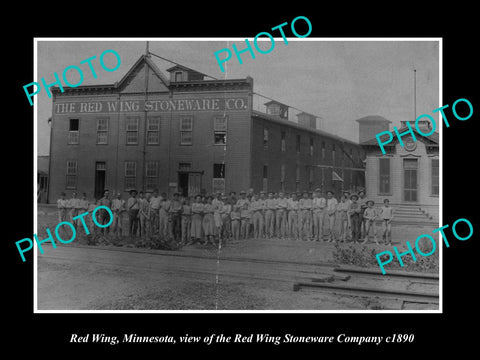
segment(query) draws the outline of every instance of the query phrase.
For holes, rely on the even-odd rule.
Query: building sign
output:
[[[248,99],[245,97],[241,98],[215,98],[193,99],[154,100],[91,101],[87,102],[56,102],[54,106],[54,114],[87,113],[119,113],[141,112],[145,111],[150,112],[180,112],[203,111],[221,111],[225,110],[229,111],[242,110],[248,109]]]

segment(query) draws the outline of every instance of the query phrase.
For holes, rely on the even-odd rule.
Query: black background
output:
[[[448,4],[422,9],[415,5],[389,5],[379,8],[362,4],[354,7],[342,2],[337,8],[327,8],[320,2],[315,7],[304,5],[295,9],[289,4],[272,4],[261,10],[243,3],[205,4],[197,9],[185,4],[161,3],[157,5],[111,3],[108,9],[100,10],[97,4],[75,4],[70,8],[49,3],[42,10],[29,8],[11,15],[15,24],[3,22],[5,45],[3,68],[8,80],[3,85],[3,152],[6,163],[3,167],[4,188],[2,225],[5,235],[2,242],[4,278],[8,285],[3,293],[5,318],[2,322],[7,334],[4,343],[21,352],[29,349],[54,356],[87,353],[124,353],[129,349],[138,354],[148,351],[159,357],[171,352],[195,351],[193,355],[199,356],[204,352],[225,350],[232,354],[265,350],[274,353],[289,351],[305,356],[322,356],[333,351],[332,355],[372,352],[385,357],[394,354],[417,355],[419,350],[425,350],[428,355],[449,349],[465,351],[475,345],[475,325],[477,275],[475,271],[478,247],[479,221],[474,206],[478,198],[477,143],[476,125],[480,111],[477,91],[473,91],[478,80],[478,64],[475,9],[467,5]],[[33,314],[33,259],[30,251],[26,262],[22,264],[14,242],[33,233],[33,109],[26,100],[23,85],[33,81],[33,37],[228,37],[253,37],[259,32],[293,19],[300,15],[308,17],[314,27],[310,37],[443,37],[443,104],[451,105],[459,98],[468,98],[473,105],[474,114],[468,121],[455,120],[450,109],[446,111],[451,127],[443,129],[443,224],[451,224],[459,218],[467,218],[474,224],[474,236],[465,242],[454,239],[450,229],[446,231],[451,247],[443,249],[443,286],[444,314],[81,314]],[[411,344],[352,345],[344,344],[304,344],[298,345],[244,344],[182,345],[136,344],[69,344],[70,333],[103,333],[120,336],[124,333],[182,336],[186,333],[198,336],[222,333],[226,335],[257,333],[332,336],[342,333],[354,336],[388,336],[394,334],[415,334],[415,342]]]

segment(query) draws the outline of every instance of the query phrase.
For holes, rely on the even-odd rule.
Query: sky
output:
[[[438,114],[431,111],[442,105],[439,101],[439,44],[437,40],[419,41],[412,39],[397,41],[374,41],[370,39],[345,41],[315,38],[288,38],[288,45],[280,38],[275,38],[273,50],[266,55],[256,51],[254,60],[248,52],[241,53],[242,65],[234,55],[225,65],[226,71],[222,73],[213,53],[226,48],[232,49],[232,43],[240,50],[246,47],[244,38],[201,40],[167,39],[133,39],[101,41],[92,38],[80,41],[73,39],[37,39],[37,76],[32,81],[40,82],[43,77],[48,84],[54,82],[54,71],[61,79],[64,69],[73,64],[83,69],[84,77],[82,85],[113,84],[121,79],[145,51],[148,40],[150,52],[219,79],[236,79],[251,76],[254,80],[254,91],[263,95],[321,118],[321,129],[358,143],[358,125],[355,120],[368,115],[380,115],[391,121],[391,126],[400,126],[401,120],[414,120],[415,115],[431,114],[438,123]],[[44,88],[33,98],[37,105],[37,145],[38,155],[48,155],[50,128],[47,121],[52,115],[52,102]],[[111,73],[103,70],[99,62],[100,54],[109,49],[115,50],[121,58],[121,66]],[[87,65],[79,62],[96,55],[92,62],[98,78],[94,79]],[[75,70],[68,70],[67,79],[73,84],[80,80]],[[115,67],[116,61],[112,54],[107,54],[104,59],[107,67]],[[152,57],[161,70],[171,67],[171,63]],[[266,50],[271,46],[270,40],[258,41],[259,48]],[[416,112],[414,112],[414,76],[413,69],[416,69]]]

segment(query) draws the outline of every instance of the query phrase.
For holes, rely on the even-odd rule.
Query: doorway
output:
[[[94,193],[95,199],[99,199],[103,196],[105,189],[106,167],[106,163],[104,162],[96,162],[95,167],[95,186]]]
[[[200,194],[201,190],[202,176],[204,172],[192,171],[178,171],[178,192],[183,196],[194,196]]]
[[[404,159],[404,201],[409,202],[416,202],[418,197],[418,183],[417,179],[418,173],[418,159]]]
[[[189,176],[188,173],[183,172],[179,172],[178,175],[178,189],[179,193],[184,197],[187,197],[188,195],[188,180]]]

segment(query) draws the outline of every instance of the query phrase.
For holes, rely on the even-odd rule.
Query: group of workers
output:
[[[373,241],[378,244],[376,224],[377,219],[382,220],[382,238],[385,244],[391,244],[391,222],[393,218],[393,209],[386,198],[382,207],[376,209],[372,200],[367,199],[363,190],[354,195],[344,190],[338,201],[333,191],[327,191],[325,198],[319,188],[312,193],[307,192],[286,194],[282,192],[274,193],[261,191],[257,194],[251,188],[247,191],[240,191],[238,199],[235,191],[230,192],[228,196],[221,193],[205,196],[184,197],[175,192],[170,199],[164,192],[160,196],[157,190],[146,194],[130,189],[128,200],[124,200],[120,192],[111,200],[109,191],[105,190],[103,197],[90,205],[85,193],[79,199],[74,191],[70,199],[66,199],[64,192],[57,202],[60,221],[70,220],[76,226],[80,225],[73,218],[83,212],[91,210],[100,205],[109,207],[113,214],[113,223],[101,231],[111,232],[120,237],[123,233],[123,218],[128,215],[128,233],[130,237],[172,236],[176,241],[186,245],[199,242],[204,244],[252,238],[257,239],[286,239],[312,241],[344,242],[350,240],[354,243],[362,242],[367,243],[373,231]],[[97,221],[102,224],[107,224],[110,220],[108,212],[101,208],[97,216]]]

